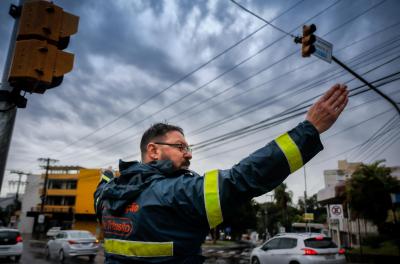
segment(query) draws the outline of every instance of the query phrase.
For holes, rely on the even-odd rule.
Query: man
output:
[[[144,134],[141,141],[142,162],[120,162],[120,177],[115,178],[108,172],[103,175],[95,194],[95,208],[104,231],[105,263],[204,263],[201,254],[201,245],[210,230],[234,215],[238,205],[275,188],[291,173],[298,169],[323,149],[319,135],[331,127],[345,107],[348,100],[348,93],[346,86],[336,84],[309,109],[305,121],[244,159],[228,170],[215,170],[208,172],[202,177],[189,169],[192,153],[181,128],[161,123],[153,125]]]

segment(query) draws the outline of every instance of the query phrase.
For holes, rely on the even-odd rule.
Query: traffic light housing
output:
[[[313,34],[316,30],[316,26],[313,24],[309,25],[304,25],[303,28],[303,35],[301,40],[302,46],[302,57],[310,57],[312,53],[314,53],[316,49],[315,48],[314,44],[316,40],[316,36]]]
[[[61,84],[64,75],[72,70],[73,67],[74,55],[63,51],[68,46],[70,36],[77,32],[79,17],[66,12],[60,7],[48,1],[29,1],[23,5],[19,23],[13,57],[8,78],[10,85],[18,89],[33,93],[43,93],[48,89],[55,87]]]

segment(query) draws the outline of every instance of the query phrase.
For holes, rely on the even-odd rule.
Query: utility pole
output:
[[[48,177],[50,165],[50,163],[54,163],[58,161],[58,160],[53,159],[49,158],[39,158],[38,161],[41,162],[45,162],[46,165],[40,166],[45,169],[45,177],[44,184],[42,192],[41,200],[41,204],[40,213],[42,214],[44,210],[44,205],[46,204],[47,198],[47,193]]]
[[[303,166],[304,172],[304,182],[305,186],[304,195],[304,215],[306,218],[307,210],[307,188],[306,171],[306,167],[305,165]],[[308,225],[308,220],[304,220],[306,221],[306,231],[307,233]]]
[[[26,184],[26,181],[21,181],[22,177],[22,175],[30,175],[30,173],[22,172],[24,171],[15,170],[11,170],[10,173],[15,174],[17,174],[19,177],[17,181],[13,181],[9,181],[9,183],[14,183],[16,182],[17,183],[17,187],[16,198],[15,198],[18,202],[19,196],[19,192],[21,183],[22,184]]]
[[[77,32],[79,17],[64,11],[61,7],[55,5],[49,0],[19,0],[19,5],[10,4],[9,13],[15,20],[0,86],[0,191],[4,175],[17,109],[26,107],[27,100],[24,96],[26,92],[43,94],[47,90],[58,86],[62,83],[64,75],[73,69],[74,54],[62,51],[68,47],[70,36]]]
[[[10,40],[8,52],[5,63],[2,76],[0,88],[0,191],[3,180],[7,159],[10,144],[14,125],[17,111],[17,108],[15,107],[15,103],[5,99],[12,92],[12,88],[9,84],[8,79],[8,75],[10,70],[12,57],[14,50],[19,20],[16,16],[15,19],[12,34]],[[22,5],[25,0],[20,0],[20,5]],[[12,9],[10,7],[10,14]]]

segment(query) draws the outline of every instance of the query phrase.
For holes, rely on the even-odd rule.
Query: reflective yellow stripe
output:
[[[103,173],[101,179],[106,180],[104,181],[108,182],[111,180],[105,175]]]
[[[213,170],[205,174],[204,185],[204,197],[206,213],[210,228],[213,228],[223,222],[223,219],[221,209],[219,196],[218,177],[218,170]]]
[[[303,162],[302,158],[301,153],[298,147],[291,137],[290,137],[288,133],[286,133],[275,139],[275,140],[277,144],[284,154],[288,162],[290,168],[290,172],[292,173],[298,169],[303,166]]]
[[[104,248],[107,253],[109,253],[127,256],[146,257],[154,257],[173,256],[173,242],[147,242],[131,241],[112,239],[105,239],[104,244]]]

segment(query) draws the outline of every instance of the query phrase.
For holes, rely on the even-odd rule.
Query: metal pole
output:
[[[13,103],[4,101],[0,101],[0,191],[2,185],[7,159],[9,149],[13,130],[16,116],[17,110]],[[12,56],[14,51],[14,45],[16,40],[19,18],[15,18],[13,29],[10,39],[9,47],[7,56],[3,71],[2,79],[1,81],[0,90],[5,91],[11,92],[12,88],[8,82],[8,76],[11,65]],[[20,0],[20,5],[22,5],[25,0]]]
[[[306,173],[306,168],[307,167],[303,166],[304,172],[304,182],[305,186],[304,195],[304,213],[306,217],[307,211],[307,190]],[[306,221],[306,233],[308,230],[308,220],[304,220]]]
[[[44,183],[41,200],[42,200],[41,204],[40,213],[42,214],[44,210],[44,205],[46,204],[47,198],[48,177],[49,173],[50,166],[50,162],[57,162],[57,160],[49,158],[39,158],[38,161],[45,162],[46,162],[46,165],[42,167],[46,168],[45,169],[45,178]]]
[[[22,173],[17,174],[19,175],[18,184],[17,185],[16,200],[18,200],[19,196],[20,185],[21,183]]]
[[[339,60],[334,56],[332,56],[332,60],[334,61],[346,70],[348,71],[354,76],[365,84],[371,89],[377,93],[392,104],[395,107],[399,114],[400,114],[400,109],[398,105],[390,98],[379,90],[374,86],[371,84],[361,76],[355,72]]]
[[[46,168],[44,184],[42,194],[42,200],[41,204],[40,213],[42,214],[44,210],[44,206],[46,202],[47,198],[47,190],[48,178],[48,174],[50,162],[50,158],[47,158],[46,161]]]

